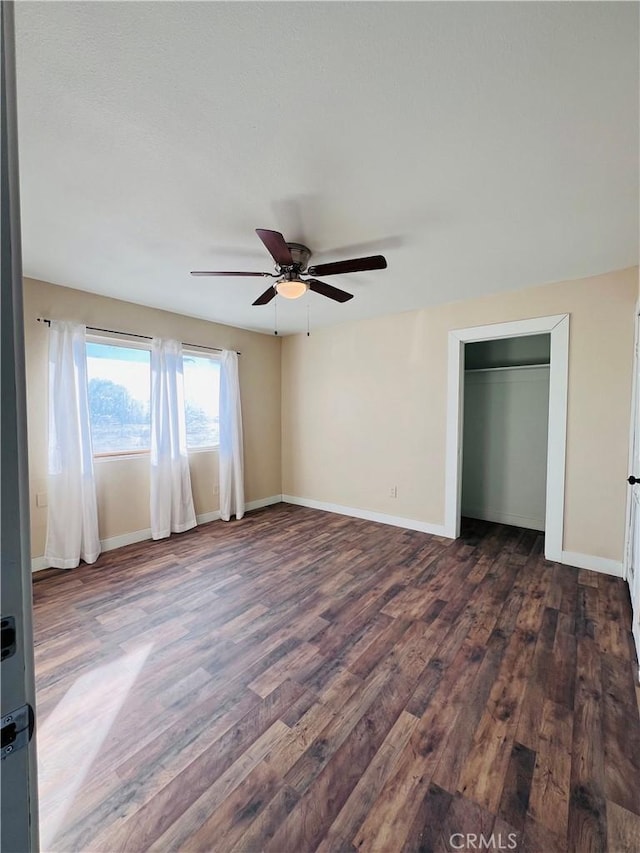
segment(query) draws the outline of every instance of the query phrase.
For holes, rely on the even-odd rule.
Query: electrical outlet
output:
[[[389,490],[389,497],[393,498],[397,498],[398,491],[397,486],[391,486]]]
[[[213,488],[213,493],[215,496],[219,495],[219,488],[218,484],[215,484]]]
[[[36,493],[36,506],[40,508],[47,507],[48,503],[47,498],[47,493]]]

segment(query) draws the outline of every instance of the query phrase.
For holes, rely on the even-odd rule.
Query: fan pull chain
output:
[[[310,335],[310,325],[309,321],[310,313],[309,292],[308,290],[307,292],[307,306],[306,304],[307,312],[307,337],[311,336]]]
[[[278,298],[277,295],[274,301],[274,326],[275,330],[273,334],[278,335],[277,310]]]

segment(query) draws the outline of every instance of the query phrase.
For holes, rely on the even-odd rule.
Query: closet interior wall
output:
[[[546,498],[546,479],[549,391],[550,336],[545,334],[467,344],[465,350],[464,426],[463,443],[462,515],[538,530],[544,530]]]

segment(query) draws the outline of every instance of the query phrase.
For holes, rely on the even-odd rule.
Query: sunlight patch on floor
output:
[[[98,667],[85,674],[75,682],[44,722],[39,724],[37,733],[38,755],[38,782],[40,805],[40,834],[42,850],[49,849],[76,795],[153,647],[151,642],[107,664]]]

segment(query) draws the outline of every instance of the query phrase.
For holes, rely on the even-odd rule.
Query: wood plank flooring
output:
[[[458,541],[283,504],[247,515],[241,522],[213,523],[157,543],[145,542],[103,555],[95,565],[63,573],[51,570],[35,576],[34,591],[42,851],[191,851],[293,853],[318,850],[322,853],[515,849],[519,853],[629,853],[640,850],[640,723],[634,680],[636,670],[627,587],[621,580],[544,561],[541,534],[482,522],[466,522]]]

